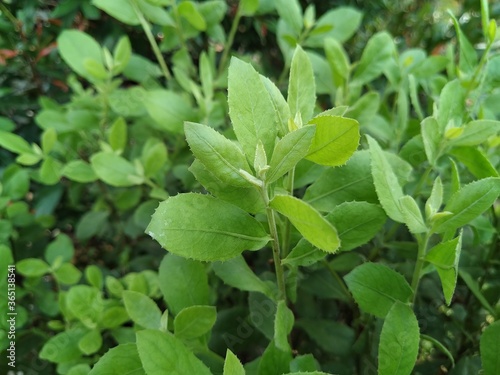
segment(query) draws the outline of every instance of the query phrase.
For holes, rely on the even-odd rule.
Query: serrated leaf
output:
[[[187,140],[193,153],[204,166],[221,181],[228,184],[239,187],[247,187],[251,184],[239,173],[240,169],[251,172],[244,154],[237,145],[213,129],[208,126],[199,124],[186,122],[184,126]]]
[[[131,319],[136,323],[145,328],[155,329],[159,329],[161,316],[162,315],[161,311],[155,302],[150,298],[144,294],[133,291],[123,291],[122,296],[127,311]]]
[[[380,264],[370,263],[366,263],[357,267],[347,275],[344,278],[355,300],[362,310],[381,318],[385,317],[395,302],[398,301],[405,303],[412,296],[413,292],[410,286],[403,276],[390,268]]]
[[[309,150],[315,132],[315,128],[311,126],[307,126],[287,134],[280,140],[277,143],[270,162],[270,167],[265,180],[270,183],[275,181],[297,165],[296,164],[306,156]]]
[[[406,195],[400,198],[399,203],[402,214],[404,218],[404,222],[409,229],[411,233],[417,234],[426,232],[428,229],[425,223],[420,210],[416,202],[411,196]]]
[[[229,113],[236,136],[244,151],[249,161],[254,161],[256,146],[259,140],[263,143],[266,153],[268,157],[272,155],[275,140],[277,133],[277,115],[275,111],[273,103],[266,88],[259,75],[251,65],[233,57],[229,66],[228,79],[228,97]]]
[[[486,328],[483,332],[481,336],[480,343],[481,361],[483,366],[484,375],[497,375],[500,371],[500,340],[498,339],[500,336],[500,322],[497,321]]]
[[[400,205],[400,200],[403,196],[403,191],[392,168],[381,149],[376,140],[367,135],[367,139],[370,147],[371,163],[371,167],[372,175],[376,191],[380,202],[389,217],[398,222],[404,222],[404,217]]]
[[[308,56],[301,47],[297,44],[291,63],[287,102],[289,106],[292,118],[299,112],[302,119],[302,123],[305,124],[311,119],[316,101],[316,94],[313,68]]]
[[[227,348],[226,355],[224,365],[223,375],[245,375],[245,370],[243,366],[237,357],[228,349]]]
[[[433,264],[436,268],[440,278],[445,298],[447,305],[450,305],[455,289],[458,276],[458,266],[461,250],[462,232],[460,235],[452,240],[440,243],[429,250],[425,257],[425,260]]]
[[[183,309],[177,314],[174,320],[174,329],[175,337],[182,339],[195,339],[205,334],[210,331],[215,323],[217,316],[216,308],[212,306],[191,306]]]
[[[168,332],[162,332],[155,330],[141,330],[136,333],[137,341],[137,347],[145,372],[149,375],[180,374],[212,375],[209,369],[178,339]]]
[[[436,221],[432,229],[435,233],[440,233],[458,228],[467,224],[486,210],[491,206],[500,194],[500,178],[496,177],[491,177],[476,181],[464,186],[454,194],[451,197],[445,206],[444,211],[448,211],[454,214]]]
[[[308,124],[317,126],[313,141],[306,158],[318,164],[330,166],[338,166],[344,164],[353,154],[356,150],[358,146],[360,138],[359,131],[359,123],[355,120],[342,117],[325,115],[327,116],[318,116],[312,119]]]
[[[391,308],[386,317],[381,331],[378,357],[379,361],[378,372],[379,375],[410,375],[416,362],[419,349],[420,336],[420,332],[417,319],[412,309],[408,306],[398,301]]]
[[[340,245],[340,241],[335,227],[331,224],[317,211],[311,206],[305,202],[297,198],[286,195],[277,195],[271,200],[270,205],[273,209],[286,216],[299,232],[310,242],[321,250],[332,253],[336,251]]]
[[[227,260],[236,256],[245,250],[257,250],[265,246],[270,239],[261,224],[243,210],[231,204],[206,195],[188,193],[169,198],[161,203],[153,215],[147,231],[163,247],[173,253],[185,257],[205,261]]]

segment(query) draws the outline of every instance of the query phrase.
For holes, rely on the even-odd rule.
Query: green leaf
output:
[[[259,0],[241,0],[239,3],[239,10],[243,16],[251,16],[255,14],[259,7]]]
[[[27,258],[29,259],[24,259],[16,263],[16,268],[18,273],[27,277],[40,277],[49,272],[50,266],[44,261],[40,259],[34,258]]]
[[[309,266],[325,258],[326,254],[322,251],[313,246],[311,243],[302,238],[298,243],[287,256],[286,258],[282,260],[282,264],[286,264],[292,266]]]
[[[90,285],[95,287],[101,290],[103,287],[103,275],[101,270],[98,266],[94,265],[88,265],[85,269],[85,277],[87,281]]]
[[[302,124],[306,124],[311,119],[315,105],[316,99],[314,74],[311,62],[308,56],[301,47],[297,45],[291,62],[287,101],[289,105],[290,111],[292,118],[295,118],[296,114],[300,113]]]
[[[85,63],[86,59],[91,59],[99,64],[102,61],[101,48],[97,42],[90,36],[82,31],[74,30],[65,30],[57,37],[57,43],[59,52],[62,58],[70,67],[74,71],[79,75],[93,82],[93,77],[85,67]]]
[[[466,90],[461,85],[460,81],[458,79],[447,83],[441,91],[439,99],[438,112],[437,118],[439,126],[439,133],[443,135],[445,129],[449,123],[456,125],[460,125],[465,111]]]
[[[212,99],[214,92],[214,82],[213,84],[214,76],[212,64],[209,56],[204,52],[201,53],[199,64],[199,69],[200,79],[202,84],[203,94],[206,100]]]
[[[442,204],[443,196],[443,186],[439,175],[434,181],[432,189],[431,194],[426,202],[425,207],[426,218],[428,219],[438,212]]]
[[[491,206],[500,194],[500,178],[496,177],[492,177],[476,181],[464,186],[460,190],[453,194],[445,206],[444,211],[448,211],[454,214],[437,220],[436,220],[432,229],[435,233],[440,233],[458,228],[467,224],[472,220],[481,214]]]
[[[187,140],[192,152],[205,167],[221,181],[228,184],[239,187],[247,187],[251,184],[239,173],[240,168],[250,173],[250,168],[244,154],[238,146],[210,127],[205,125],[186,122],[184,126]]]
[[[268,284],[259,278],[250,268],[243,257],[241,255],[224,262],[214,262],[212,266],[215,273],[224,283],[240,290],[249,291],[260,292],[269,297],[274,299],[273,291]]]
[[[338,166],[344,164],[351,157],[358,147],[360,137],[359,132],[359,123],[355,120],[343,117],[326,115],[324,116],[318,116],[312,119],[308,124],[317,126],[314,138],[308,154],[306,158],[318,164],[330,166]]]
[[[21,154],[25,153],[28,154],[33,154],[33,150],[29,144],[29,143],[19,136],[15,134],[4,131],[0,131],[0,146],[14,153]]]
[[[467,123],[463,128],[463,131],[460,136],[449,141],[449,144],[453,146],[476,146],[488,140],[492,136],[496,135],[500,130],[500,121],[484,120],[478,120]]]
[[[273,103],[266,88],[259,75],[251,65],[233,57],[229,66],[228,79],[228,97],[229,113],[234,129],[236,136],[244,151],[248,160],[252,162],[255,158],[255,151],[259,139],[263,144],[268,157],[272,155],[275,140],[277,133],[277,115],[275,111]]]
[[[440,278],[446,302],[449,307],[455,289],[458,276],[458,267],[462,241],[462,232],[460,235],[452,240],[440,243],[429,250],[425,257],[425,260],[433,264],[436,268]]]
[[[172,91],[164,90],[153,90],[148,92],[144,99],[144,103],[149,114],[153,119],[161,130],[165,130],[174,133],[181,134],[183,131],[183,125],[184,121],[191,121],[196,118],[196,114],[191,105],[185,98],[179,94]]]
[[[111,125],[109,132],[109,143],[114,151],[120,150],[121,151],[125,150],[127,143],[127,125],[125,121],[121,116]]]
[[[144,145],[141,157],[141,161],[143,165],[144,169],[144,173],[146,177],[152,177],[164,167],[168,160],[168,152],[164,142],[160,142],[156,141],[150,142],[146,142]]]
[[[113,54],[114,65],[113,70],[113,74],[119,74],[125,69],[129,62],[132,54],[131,44],[129,39],[127,35],[123,35],[119,40],[114,49]]]
[[[62,168],[62,164],[58,161],[52,157],[48,156],[43,161],[39,171],[39,178],[40,182],[46,185],[53,185],[59,182],[61,176]]]
[[[145,328],[154,329],[159,329],[161,316],[162,315],[161,311],[155,302],[150,298],[144,294],[133,291],[123,291],[122,296],[125,307],[131,319],[137,324]]]
[[[282,300],[278,302],[276,314],[274,322],[274,342],[277,349],[287,352],[291,350],[288,341],[288,336],[291,332],[293,328],[294,322],[294,315],[292,311],[286,306],[286,302]]]
[[[365,202],[344,202],[333,209],[325,218],[334,225],[337,230],[341,243],[340,251],[346,251],[354,249],[366,243],[374,237],[384,225],[386,220],[386,216],[384,210],[377,205]]]
[[[110,75],[108,71],[104,66],[101,60],[97,60],[92,58],[85,58],[83,62],[83,66],[86,71],[88,75],[88,79],[91,81],[103,81],[109,79]]]
[[[277,348],[274,341],[271,341],[266,349],[262,355],[258,368],[258,375],[270,375],[283,374],[289,371],[289,365],[292,359],[291,351],[283,351]]]
[[[296,325],[305,331],[310,338],[323,350],[328,353],[341,356],[346,356],[351,352],[355,337],[354,330],[345,324],[330,320],[322,319],[309,319],[307,318],[298,320]]]
[[[180,194],[161,203],[153,215],[146,231],[166,249],[175,254],[194,259],[205,261],[227,260],[236,256],[245,250],[257,250],[265,246],[270,239],[261,224],[243,210],[231,204],[206,195],[191,193],[187,194]],[[218,244],[213,247],[209,244]]]
[[[63,263],[58,269],[53,272],[54,277],[56,278],[59,283],[67,285],[72,285],[76,284],[80,280],[82,275],[81,271],[77,268],[71,263]]]
[[[362,310],[381,318],[385,317],[393,305],[396,301],[407,302],[413,293],[412,289],[403,276],[390,268],[380,264],[370,263],[366,263],[357,267],[347,275],[344,278],[354,298]]]
[[[44,131],[42,135],[41,140],[42,149],[44,154],[49,154],[52,150],[57,141],[57,133],[55,129],[53,128],[49,128]]]
[[[137,341],[137,347],[145,372],[149,375],[180,374],[213,375],[209,369],[178,339],[168,332],[164,333],[156,330],[143,330],[136,333]]]
[[[399,201],[401,212],[404,218],[404,222],[407,226],[409,228],[410,232],[415,234],[427,232],[428,230],[427,226],[426,226],[421,212],[419,207],[417,203],[411,196],[406,195],[401,197]]]
[[[340,43],[336,40],[332,38],[324,39],[324,48],[327,60],[331,70],[334,83],[336,87],[342,87],[347,80],[349,76],[350,72],[350,63],[349,58],[346,52]]]
[[[96,174],[90,165],[86,162],[82,160],[74,160],[65,165],[62,170],[62,175],[73,181],[84,183],[89,183],[97,180],[98,178]]]
[[[466,284],[469,289],[474,295],[485,309],[492,315],[495,316],[497,313],[495,309],[491,305],[485,297],[482,292],[477,282],[470,274],[461,269],[460,268],[459,273],[460,276]]]
[[[204,335],[210,331],[215,323],[217,316],[216,308],[212,306],[191,306],[183,309],[177,314],[174,320],[174,329],[175,337],[183,340],[186,339],[194,339]]]
[[[112,1],[104,0],[92,0],[92,4],[98,8],[102,10],[118,20],[128,25],[139,25],[140,23],[139,19],[130,1],[126,0],[116,0]]]
[[[81,352],[78,347],[79,340],[84,336],[87,331],[81,328],[73,328],[58,334],[48,339],[43,346],[39,356],[41,359],[56,363],[61,363],[73,361],[81,357]]]
[[[125,374],[136,375],[146,375],[142,366],[137,349],[136,343],[128,343],[116,346],[107,351],[92,368],[88,375],[99,375],[103,374],[110,375],[121,375]]]
[[[368,83],[380,75],[391,61],[395,52],[395,46],[392,37],[387,32],[383,31],[376,34],[369,39],[363,52],[360,60],[356,66],[351,84],[357,86],[361,86]]]
[[[388,313],[381,331],[378,357],[379,361],[378,372],[379,375],[391,375],[395,374],[402,375],[410,375],[416,362],[419,349],[420,333],[417,319],[414,313],[410,307],[400,302],[396,302]]]
[[[442,138],[440,134],[439,125],[437,121],[434,117],[428,117],[421,122],[421,131],[424,148],[426,155],[428,160],[431,165],[435,165],[437,159],[439,155],[439,148]]]
[[[298,35],[302,29],[303,25],[303,21],[302,10],[298,0],[275,0],[275,7],[281,19],[285,21],[287,25],[291,27],[294,32]]]
[[[309,150],[315,132],[315,128],[311,126],[307,126],[287,134],[280,140],[277,143],[270,162],[270,167],[265,180],[270,183],[275,181],[296,166],[296,164],[306,156]]]
[[[205,31],[207,27],[206,21],[203,16],[199,11],[196,6],[194,2],[190,1],[182,1],[178,6],[178,10],[179,14],[184,18],[196,29],[201,31]]]
[[[227,348],[226,355],[224,365],[224,370],[223,375],[245,375],[245,371],[243,366],[236,356],[228,349]]]
[[[498,339],[500,336],[500,322],[498,321],[486,327],[481,336],[480,345],[481,359],[483,366],[484,375],[494,375],[500,373],[500,342]]]
[[[453,21],[458,38],[460,52],[459,59],[459,69],[463,72],[469,74],[473,72],[477,65],[477,54],[474,48],[461,29],[458,21],[451,11],[447,11]]]
[[[137,4],[140,10],[144,15],[146,19],[155,24],[163,26],[167,26],[176,27],[176,23],[172,18],[169,13],[160,6],[158,6],[151,4],[147,1],[143,0],[134,0]]]
[[[111,186],[120,187],[127,187],[135,185],[139,185],[143,183],[143,177],[139,176],[134,165],[127,160],[113,153],[107,152],[100,152],[93,155],[90,159],[93,170],[100,179]]]
[[[95,353],[101,348],[102,344],[102,337],[100,331],[97,329],[93,329],[83,336],[78,342],[78,346],[81,352],[86,355],[90,355]]]
[[[280,91],[272,81],[266,77],[259,75],[265,87],[269,94],[275,112],[277,116],[277,120],[278,136],[283,137],[289,132],[288,127],[288,122],[291,117],[289,105],[288,104]]]
[[[393,170],[382,150],[376,140],[367,135],[367,139],[370,147],[371,163],[371,169],[375,187],[380,203],[390,218],[398,222],[405,222],[403,213],[400,206],[400,200],[403,196],[403,191]]]
[[[319,18],[315,24],[315,28],[311,34],[314,34],[306,38],[305,45],[309,47],[319,48],[323,47],[323,43],[326,38],[333,39],[340,43],[344,43],[353,36],[360,26],[363,15],[359,10],[349,7],[338,6],[333,9],[328,11]],[[321,34],[315,35],[314,31],[322,28],[325,28],[325,32]],[[326,27],[330,27],[327,30]]]
[[[370,166],[370,157],[369,152],[364,150],[355,152],[345,165],[337,168],[328,168],[314,181],[312,185],[308,187],[304,196],[304,200],[319,210],[329,212],[343,202],[356,201],[366,201],[372,203],[378,202],[371,175]]]
[[[477,147],[455,147],[448,153],[451,155],[467,167],[467,168],[475,177],[479,179],[483,179],[489,177],[500,177],[499,173],[488,157],[482,149]]]
[[[66,304],[69,311],[87,327],[91,329],[96,328],[98,323],[100,320],[104,305],[102,297],[100,292],[97,288],[84,285],[78,285],[72,287],[68,292],[66,296]]]
[[[176,256],[172,254],[167,254],[163,259],[159,268],[159,276],[160,288],[169,309],[174,315],[178,314],[181,310],[187,307],[197,305],[209,305],[209,289],[206,270],[202,263],[192,260]]]
[[[70,237],[63,233],[60,233],[55,240],[50,243],[45,250],[45,258],[49,264],[53,265],[55,261],[59,258],[63,262],[68,262],[72,260],[74,253],[74,247]]]
[[[222,182],[199,161],[200,160],[195,159],[189,170],[203,186],[208,191],[216,197],[235,205],[250,213],[257,213],[265,209],[263,198],[257,189],[253,186],[242,188],[244,187],[236,187]]]
[[[340,241],[335,227],[328,222],[323,216],[311,206],[305,202],[297,198],[286,195],[277,195],[270,201],[270,207],[287,217],[290,221],[307,240],[320,249],[327,252],[334,253],[340,246]]]
[[[100,233],[106,224],[107,219],[110,213],[106,211],[89,211],[82,216],[79,221],[76,227],[76,235],[77,239],[82,240],[86,240]]]

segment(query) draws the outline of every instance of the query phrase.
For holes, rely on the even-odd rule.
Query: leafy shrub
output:
[[[94,1],[81,6],[89,12],[96,7],[130,27],[143,29],[157,63],[135,52],[129,36],[115,36],[103,46],[86,32],[65,29],[57,38],[59,54],[77,76],[67,78],[73,96],[63,104],[43,96],[35,119],[41,131],[39,142],[30,143],[14,132],[15,126],[4,118],[0,134],[0,146],[10,152],[1,170],[0,223],[2,273],[15,262],[17,274],[17,325],[18,369],[71,375],[134,372],[152,374],[275,374],[288,373],[389,374],[432,373],[443,367],[453,373],[497,373],[499,296],[497,263],[499,174],[498,56],[494,53],[497,23],[489,18],[487,2],[482,2],[482,29],[486,48],[480,57],[451,13],[459,47],[449,44],[444,55],[430,55],[418,47],[399,52],[392,36],[383,30],[370,37],[356,62],[344,47],[360,26],[363,13],[349,6],[332,9],[316,19],[314,5],[302,9],[298,1],[242,1],[232,9],[224,1]],[[248,55],[231,50],[242,18],[258,29],[264,25],[274,33],[285,64],[274,81],[265,75],[265,52]],[[2,349],[8,349],[8,325],[2,322]],[[221,24],[229,11],[233,23],[227,35]]]

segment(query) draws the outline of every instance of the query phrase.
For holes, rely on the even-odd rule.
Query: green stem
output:
[[[271,234],[272,240],[273,258],[275,269],[279,293],[278,298],[280,300],[284,300],[286,303],[286,288],[284,272],[283,267],[281,263],[280,245],[275,216],[274,210],[269,206],[269,197],[266,184],[265,183],[261,189],[261,193],[265,203],[266,207],[266,213],[268,221],[269,229]]]
[[[144,17],[142,13],[138,8],[133,0],[131,3],[138,18],[145,33],[157,60],[160,66],[164,76],[167,81],[168,81],[172,78],[171,74],[163,57],[159,47],[155,39],[153,34],[152,34],[150,25]]]
[[[219,67],[218,71],[219,75],[221,74],[225,67],[232,45],[234,41],[235,35],[237,31],[242,15],[240,11],[240,7],[238,7],[238,9],[232,24],[228,37],[224,46],[224,49],[223,54],[219,63]]]
[[[413,291],[413,296],[412,300],[414,304],[415,303],[417,291],[421,276],[421,274],[425,260],[424,259],[430,235],[430,233],[426,233],[423,238],[420,236],[417,238],[418,242],[418,251],[416,263],[414,270],[411,286]]]
[[[291,224],[289,219],[285,217],[285,226],[282,245],[282,255],[284,259],[288,254],[290,245],[291,235]],[[293,196],[294,186],[295,167],[289,172],[288,177],[289,181],[288,182],[288,186],[287,188],[290,195]]]

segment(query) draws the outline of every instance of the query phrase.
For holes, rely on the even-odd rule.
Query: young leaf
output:
[[[207,275],[205,268],[202,263],[193,260],[187,259],[171,254],[167,254],[163,259],[160,265],[158,274],[160,287],[162,293],[170,311],[175,315],[185,308],[190,306],[199,305],[209,305],[209,289]]]
[[[241,0],[239,6],[239,10],[243,16],[250,16],[254,15],[257,10],[259,6],[259,0]]]
[[[352,85],[361,86],[371,81],[380,75],[392,59],[395,51],[395,46],[392,37],[386,32],[379,32],[370,38],[354,71],[352,82]]]
[[[91,329],[95,328],[100,320],[104,306],[103,300],[99,289],[85,285],[77,285],[79,286],[74,286],[66,293],[66,305],[68,310],[87,327]]]
[[[376,191],[380,202],[389,217],[398,222],[405,222],[404,217],[400,205],[400,200],[403,196],[403,191],[394,172],[377,142],[377,141],[369,136],[366,136],[369,144],[371,159],[371,170]]]
[[[228,79],[228,97],[229,113],[234,129],[236,136],[244,151],[248,160],[253,161],[255,157],[256,146],[259,140],[263,143],[267,155],[271,157],[274,146],[275,139],[277,134],[277,115],[272,101],[266,88],[259,75],[251,65],[233,57],[229,66]]]
[[[425,260],[433,264],[436,268],[440,278],[445,298],[447,305],[450,305],[456,285],[458,274],[458,266],[461,249],[462,233],[454,239],[449,241],[440,243],[429,250],[425,257]]]
[[[270,163],[270,167],[266,177],[267,182],[270,183],[275,181],[297,165],[296,164],[306,156],[315,133],[315,127],[311,126],[307,126],[287,134],[276,144]]]
[[[286,264],[292,266],[309,266],[321,260],[326,256],[325,252],[320,250],[315,247],[310,243],[303,238],[298,242],[298,243],[292,250],[285,259],[282,260],[282,264]]]
[[[350,72],[350,63],[349,58],[347,54],[341,44],[336,40],[332,38],[328,38],[324,40],[324,48],[327,60],[329,64],[333,79],[336,87],[342,87],[348,79]]]
[[[292,330],[294,323],[294,316],[291,310],[286,306],[286,302],[282,300],[278,302],[276,314],[274,322],[274,341],[277,348],[281,350],[286,352],[290,351],[290,346],[288,342],[288,336]]]
[[[153,215],[147,231],[163,247],[173,253],[185,257],[205,261],[227,260],[236,256],[245,250],[257,250],[266,245],[270,238],[260,223],[241,209],[231,204],[207,195],[188,193],[172,197],[161,203]]]
[[[119,40],[114,49],[113,56],[114,63],[113,72],[115,74],[119,74],[125,69],[129,62],[132,54],[131,45],[130,41],[127,35],[123,35]]]
[[[395,374],[402,375],[410,375],[415,364],[419,350],[420,332],[417,319],[414,313],[410,307],[400,302],[396,302],[387,314],[381,331],[378,357],[379,361],[378,372],[379,375],[391,375]]]
[[[137,347],[139,355],[145,371],[149,375],[182,374],[212,375],[211,371],[178,339],[168,332],[161,332],[157,330],[141,330],[136,333]]]
[[[307,55],[301,47],[297,44],[291,63],[289,84],[288,91],[288,103],[290,108],[291,116],[295,117],[298,112],[302,119],[302,123],[305,124],[311,119],[313,112],[316,100],[314,74],[312,65]]]
[[[500,178],[496,177],[490,177],[470,183],[453,194],[445,206],[444,211],[448,211],[454,214],[437,220],[434,224],[432,230],[437,233],[440,233],[458,228],[467,224],[486,210],[491,206],[500,194]]]
[[[3,131],[0,131],[0,146],[14,153],[21,154],[25,153],[28,154],[32,154],[33,150],[29,144],[21,137],[15,134]]]
[[[289,366],[292,356],[290,351],[283,351],[277,348],[273,339],[269,344],[263,354],[258,367],[258,375],[267,375],[286,374],[289,370]]]
[[[102,335],[98,329],[93,329],[84,335],[78,342],[78,346],[81,352],[86,355],[90,355],[95,353],[101,348],[102,344]]]
[[[426,202],[425,206],[425,210],[426,218],[428,219],[436,213],[438,212],[442,204],[443,196],[443,187],[440,176],[437,176],[433,184],[431,194]]]
[[[441,91],[439,101],[437,120],[439,125],[439,133],[444,135],[445,128],[449,123],[456,124],[461,124],[462,118],[465,111],[465,106],[466,92],[459,80],[454,80],[447,83]]]
[[[114,375],[121,375],[125,373],[128,373],[136,375],[146,375],[143,369],[141,361],[138,353],[136,343],[128,343],[126,344],[122,344],[112,348],[103,355],[88,374],[89,375],[97,375],[101,374]]]
[[[161,316],[162,315],[161,311],[155,302],[150,298],[144,294],[133,291],[123,291],[122,296],[125,307],[131,319],[136,323],[145,328],[154,329],[159,329]]]
[[[103,181],[111,186],[120,187],[126,187],[135,185],[139,185],[143,183],[143,177],[139,176],[134,165],[127,160],[113,153],[107,152],[100,152],[93,155],[90,159],[92,167],[96,175]]]
[[[326,38],[331,38],[341,43],[345,42],[355,34],[359,27],[363,16],[363,13],[352,7],[338,6],[322,15],[317,21],[315,25],[315,29],[311,32],[306,40],[305,45],[309,47],[319,48],[323,47],[323,43]],[[321,29],[325,30],[324,33],[317,34],[315,33]]]
[[[227,348],[226,355],[224,365],[223,375],[245,375],[245,370],[243,366],[236,356],[228,349]]]
[[[272,102],[277,118],[278,135],[283,138],[288,132],[288,120],[291,118],[290,109],[286,101],[280,91],[272,81],[266,77],[259,75],[265,87],[268,92]]]
[[[193,153],[210,172],[223,182],[238,187],[247,187],[251,184],[239,173],[240,168],[250,172],[250,168],[243,153],[235,143],[225,138],[225,137],[208,126],[194,123],[186,122],[184,126],[187,140]]]
[[[411,196],[406,195],[401,197],[399,201],[402,214],[404,218],[404,222],[409,229],[411,233],[417,234],[426,232],[428,229],[425,224],[422,215],[421,211],[416,202]]]
[[[43,133],[41,139],[41,144],[43,152],[46,155],[50,153],[57,141],[57,133],[55,129],[53,128],[47,128]],[[29,151],[33,153],[33,150]]]
[[[195,339],[205,334],[210,331],[215,323],[217,316],[216,308],[212,306],[191,306],[183,309],[177,314],[174,320],[174,333],[176,337],[183,340],[188,339]]]
[[[500,336],[500,322],[498,321],[486,327],[481,336],[480,345],[481,359],[483,366],[484,375],[494,375],[500,373],[500,340],[498,339]]]
[[[474,48],[461,29],[458,21],[451,11],[448,12],[454,24],[457,35],[460,48],[459,64],[459,68],[462,72],[467,73],[472,73],[477,65],[477,54]]]
[[[127,143],[127,126],[125,120],[120,116],[113,124],[110,129],[109,134],[109,142],[111,146],[114,151],[121,150],[122,152],[125,148]]]
[[[212,265],[215,274],[226,284],[241,290],[248,291],[260,292],[269,297],[274,299],[273,291],[268,284],[258,277],[250,268],[242,256],[238,256],[225,262],[214,262]]]
[[[422,138],[426,155],[428,160],[431,165],[435,165],[435,163],[439,155],[438,154],[439,145],[442,138],[439,132],[439,126],[437,120],[433,117],[428,117],[421,122],[421,130]]]
[[[344,164],[352,155],[356,150],[358,146],[360,137],[359,132],[359,123],[355,120],[337,116],[320,116],[316,117],[309,122],[310,125],[316,125],[316,130],[312,144],[307,155],[307,159],[312,161],[318,164],[330,166],[338,166]]]
[[[492,136],[496,135],[500,130],[500,121],[484,120],[477,120],[468,123],[462,128],[463,132],[458,137],[453,139],[449,141],[449,144],[453,146],[476,146],[488,140]]]
[[[402,275],[384,265],[372,263],[366,263],[357,267],[347,275],[344,278],[354,298],[362,310],[383,319],[397,300],[406,303],[413,293],[411,287]]]
[[[196,5],[193,1],[184,1],[178,4],[178,11],[180,15],[184,18],[196,29],[201,31],[205,31],[207,27],[206,21],[203,16],[199,11]]]
[[[375,236],[385,223],[386,217],[384,210],[380,206],[365,202],[344,202],[333,209],[325,218],[334,225],[338,232],[341,243],[340,251],[346,251],[351,250],[360,246],[366,243]]]
[[[57,39],[58,50],[63,60],[79,75],[87,79],[92,80],[92,76],[88,72],[84,65],[85,59],[91,59],[97,62],[102,62],[101,48],[97,42],[90,36],[82,31],[74,30],[64,30]]]
[[[38,278],[42,276],[50,271],[50,266],[46,262],[41,259],[35,258],[28,258],[19,261],[16,265],[18,272],[22,275],[29,277],[34,277],[32,278],[38,277]]]
[[[320,249],[327,252],[333,253],[340,247],[340,241],[335,227],[328,222],[323,216],[311,206],[298,198],[286,195],[276,195],[270,202],[271,207],[280,213],[286,216],[297,229],[307,240]]]
[[[275,6],[281,19],[283,19],[290,28],[298,35],[302,29],[303,23],[302,10],[298,0],[276,0]]]

